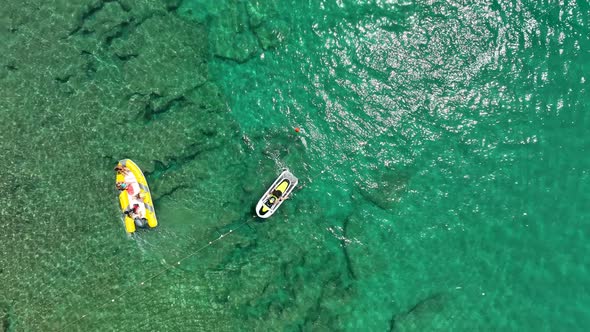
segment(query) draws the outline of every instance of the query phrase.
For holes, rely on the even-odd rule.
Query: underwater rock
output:
[[[267,50],[278,47],[285,39],[287,36],[288,28],[285,22],[278,20],[274,20],[265,23],[258,27],[253,30],[259,42],[260,46],[263,50]]]
[[[129,13],[123,9],[119,2],[114,1],[112,2],[99,2],[88,7],[86,11],[80,14],[80,25],[75,29],[73,33],[78,33],[85,35],[96,34],[99,40],[106,41],[121,33],[120,30],[129,23],[131,17]]]
[[[213,52],[217,57],[232,60],[241,63],[245,62],[254,56],[259,52],[258,42],[255,36],[248,28],[247,21],[242,16],[240,11],[234,10],[230,10],[227,16],[223,16],[216,19],[214,27],[220,27],[212,32],[216,37],[212,42],[212,48]]]
[[[435,293],[417,302],[404,312],[393,316],[390,322],[390,331],[410,330],[410,331],[427,329],[432,326],[429,323],[435,315],[439,313],[443,308],[444,300],[444,293]]]
[[[347,241],[350,241],[349,238],[350,235],[348,230],[349,228],[350,221],[350,217],[348,217],[344,220],[343,225],[343,238],[341,241],[341,247],[343,251],[343,255],[344,255],[348,273],[352,279],[357,279],[357,276],[353,267],[353,260],[352,262],[351,256],[348,249],[348,245]]]
[[[167,10],[172,11],[177,10],[182,4],[184,0],[164,0],[165,5]]]
[[[202,23],[206,23],[209,29],[209,34],[215,37],[210,40],[212,54],[219,58],[243,63],[253,58],[262,51],[278,46],[284,40],[289,27],[279,17],[274,1],[248,1],[228,0],[207,4],[184,1],[178,10],[179,14]],[[208,13],[205,17],[203,13]]]
[[[342,230],[341,247],[346,265],[346,269],[351,280],[363,280],[367,278],[375,277],[375,270],[384,271],[388,271],[390,268],[389,262],[392,257],[386,254],[382,256],[374,253],[380,249],[376,249],[374,244],[366,243],[362,243],[357,239],[365,239],[376,234],[382,234],[383,241],[387,241],[387,235],[383,234],[383,226],[369,219],[365,218],[362,210],[355,209],[355,211],[346,217],[342,225]],[[367,261],[366,257],[373,257]]]
[[[186,91],[205,83],[207,75],[207,46],[206,35],[203,27],[189,23],[173,15],[157,15],[147,19],[134,31],[129,33],[126,38],[118,38],[112,44],[113,51],[118,57],[127,59],[122,66],[122,75],[132,91],[144,95],[152,94],[153,96],[162,97],[162,103],[168,103],[170,99],[181,95]],[[179,34],[178,31],[185,31]]]
[[[260,46],[264,51],[278,46],[286,37],[288,31],[288,27],[285,22],[277,17],[278,15],[274,2],[257,2],[254,4],[249,1],[246,5],[247,12],[249,17],[250,28],[257,38]]]
[[[362,196],[367,200],[384,210],[392,209],[401,198],[401,196],[405,193],[409,179],[409,175],[406,172],[388,169],[378,173],[374,172],[371,178],[362,180],[357,183],[357,187]]]
[[[256,38],[250,30],[248,18],[244,6],[244,2],[236,0],[227,0],[208,3],[184,1],[177,11],[181,16],[207,25],[209,34],[212,38],[209,40],[211,48],[211,53],[218,58],[226,59],[242,63],[253,57],[259,50]]]
[[[153,0],[115,0],[119,2],[124,10],[132,12],[138,23],[139,24],[144,21],[148,18],[158,15],[164,15],[168,13],[169,9],[168,9],[173,3],[172,1],[164,0],[155,1]]]

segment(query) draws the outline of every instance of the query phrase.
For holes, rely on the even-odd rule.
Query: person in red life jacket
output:
[[[137,216],[139,211],[139,205],[137,204],[135,204],[131,207],[127,208],[124,212],[124,214],[128,216],[133,219],[133,218]]]
[[[144,228],[147,226],[147,220],[144,216],[143,219],[139,214],[139,208],[140,208],[139,204],[134,204],[133,206],[129,208],[124,211],[125,215],[126,215],[132,219],[137,227]]]
[[[139,204],[134,204],[132,209],[133,213],[137,215],[139,211]]]

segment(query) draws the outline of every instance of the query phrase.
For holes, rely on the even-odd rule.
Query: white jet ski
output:
[[[298,179],[291,173],[288,170],[284,170],[269,188],[259,201],[256,207],[256,214],[261,218],[269,218],[278,208],[293,190],[298,183]]]

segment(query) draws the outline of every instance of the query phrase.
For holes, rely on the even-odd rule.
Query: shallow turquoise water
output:
[[[316,224],[319,233],[331,232],[323,247],[342,240],[353,266],[350,282],[355,294],[332,305],[342,314],[336,327],[347,330],[492,330],[584,330],[588,325],[588,298],[584,294],[587,267],[582,256],[589,251],[583,224],[588,220],[588,183],[587,130],[589,123],[585,110],[589,102],[587,91],[588,5],[579,3],[478,2],[467,4],[444,2],[371,2],[353,1],[293,2],[276,5],[273,15],[284,41],[278,47],[260,51],[242,65],[219,57],[213,67],[229,100],[229,107],[255,151],[261,150],[279,166],[288,166],[306,181],[328,167],[295,197],[296,219]],[[293,134],[293,127],[303,127],[304,134]],[[331,164],[343,155],[349,156],[341,163]]]
[[[148,117],[137,140],[140,150],[124,140],[109,141],[122,127],[95,114],[95,108],[133,110],[142,94],[110,104],[102,100],[93,103],[94,89],[114,94],[123,85],[114,72],[136,77],[129,73],[104,50],[96,51],[94,82],[77,87],[82,97],[37,98],[39,91],[30,92],[31,112],[7,116],[21,130],[2,122],[1,150],[34,170],[19,173],[7,164],[8,178],[27,178],[13,190],[20,195],[2,199],[0,245],[4,291],[0,293],[0,315],[4,329],[12,331],[236,331],[450,331],[496,330],[555,331],[586,331],[590,325],[590,300],[586,294],[589,208],[588,93],[589,6],[587,2],[537,2],[293,1],[276,2],[186,0],[170,13],[203,25],[191,38],[207,34],[208,78],[192,77],[188,71],[168,78],[165,86],[185,85],[187,81],[206,80],[210,84],[192,91],[187,103],[181,98],[160,110],[157,92]],[[154,191],[160,226],[156,231],[140,232],[131,241],[121,232],[110,170],[113,160],[125,157],[137,159]],[[267,223],[251,219],[253,205],[284,166],[300,178],[300,188]],[[92,187],[81,194],[59,179],[78,166],[89,170]],[[34,105],[67,110],[78,99],[91,101],[69,114],[57,111],[40,132]],[[85,218],[62,218],[81,211],[65,203],[87,196],[98,210]],[[82,149],[60,149],[44,145],[46,138],[56,136],[86,143]],[[42,196],[44,207],[30,221],[28,198]],[[91,54],[77,43],[69,53]],[[170,37],[157,29],[147,40]],[[81,123],[95,134],[76,135]],[[190,41],[179,29],[177,46]],[[117,11],[113,2],[95,11]],[[35,146],[33,154],[27,152],[23,141]],[[22,220],[5,211],[23,211]],[[98,25],[109,27],[109,13]],[[162,49],[145,50],[154,58]],[[213,112],[220,107],[230,115]],[[23,87],[14,96],[29,92]],[[64,117],[73,121],[51,122]]]

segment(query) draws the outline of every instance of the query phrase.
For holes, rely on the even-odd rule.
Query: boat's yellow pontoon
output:
[[[117,172],[116,183],[121,190],[119,194],[120,205],[123,215],[125,228],[128,233],[134,233],[137,225],[146,226],[150,228],[156,227],[158,223],[155,212],[151,193],[144,175],[138,166],[134,162],[129,159],[124,159],[119,161],[117,167],[124,170]]]

